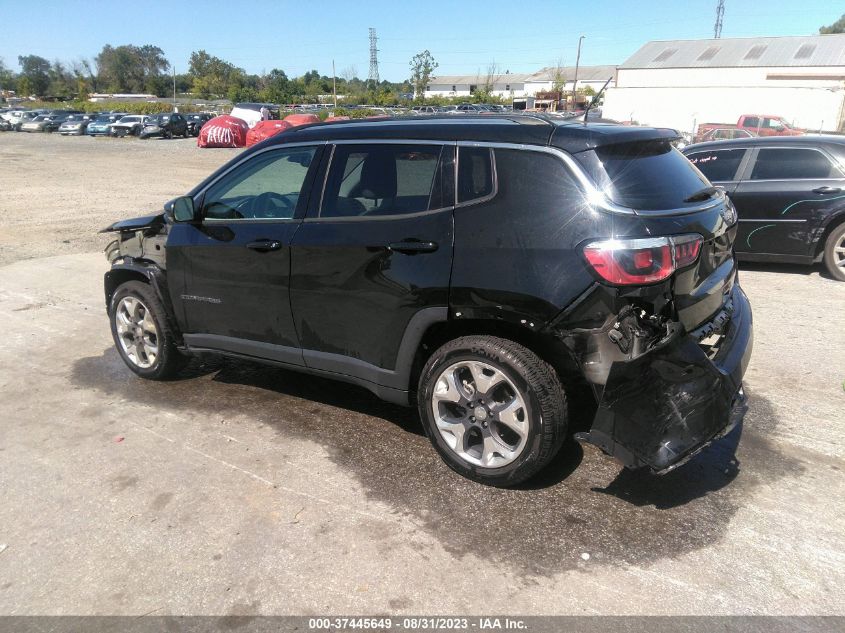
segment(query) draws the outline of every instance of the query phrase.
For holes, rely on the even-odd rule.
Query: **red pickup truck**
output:
[[[706,140],[708,133],[715,129],[721,129],[725,130],[732,129],[745,131],[757,136],[786,136],[803,135],[805,131],[793,127],[782,118],[774,115],[745,114],[740,116],[736,124],[710,123],[699,124],[694,142]]]

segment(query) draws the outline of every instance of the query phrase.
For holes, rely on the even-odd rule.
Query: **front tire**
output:
[[[418,409],[427,435],[442,458],[456,472],[482,484],[500,487],[514,486],[530,478],[551,461],[560,448],[566,433],[567,415],[565,394],[554,369],[529,349],[512,341],[491,336],[467,336],[448,342],[432,354],[422,371],[418,391]]]
[[[153,290],[148,284],[137,281],[129,281],[119,286],[115,291],[109,304],[109,316],[114,343],[119,354],[129,368],[139,376],[153,380],[163,380],[173,377],[184,365],[186,360],[176,347],[173,333],[167,321],[165,309]]]
[[[845,281],[845,222],[834,229],[828,237],[825,243],[823,261],[829,273],[836,279],[840,281]]]

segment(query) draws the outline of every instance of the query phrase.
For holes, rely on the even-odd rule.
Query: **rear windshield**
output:
[[[622,206],[637,209],[664,210],[683,207],[702,202],[683,202],[688,198],[709,185],[705,178],[693,167],[683,155],[667,141],[619,144],[601,147],[589,152],[583,152],[575,155],[588,170],[609,199]]]

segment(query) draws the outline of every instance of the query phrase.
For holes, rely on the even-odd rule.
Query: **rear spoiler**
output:
[[[602,146],[655,141],[670,142],[683,138],[677,130],[669,128],[658,128],[630,126],[620,124],[594,123],[589,121],[585,123],[580,122],[573,124],[566,123],[560,124],[551,139],[550,144],[571,153],[576,153],[595,149]]]

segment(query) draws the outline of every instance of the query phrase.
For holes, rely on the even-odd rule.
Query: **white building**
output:
[[[798,127],[810,130],[837,130],[842,128],[845,112],[845,34],[811,36],[738,38],[697,40],[655,41],[646,44],[618,68],[615,87],[607,91],[602,112],[606,118],[672,128],[692,132],[700,122],[735,123],[741,114],[767,114],[779,116]]]
[[[539,92],[551,90],[555,82],[555,77],[559,73],[564,80],[564,92],[572,91],[575,78],[575,66],[558,68],[549,67],[530,74],[504,73],[451,76],[437,76],[432,78],[425,92],[425,97],[468,97],[477,91],[484,89],[489,83],[492,87],[491,94],[504,98],[514,98],[534,96]],[[581,66],[578,70],[577,88],[582,89],[590,85],[597,92],[608,79],[615,77],[616,66]]]

